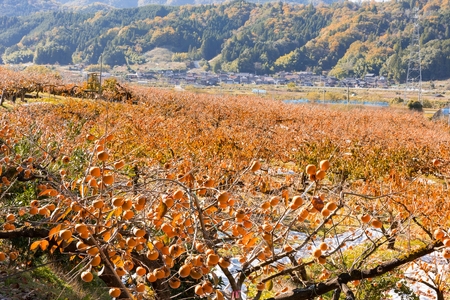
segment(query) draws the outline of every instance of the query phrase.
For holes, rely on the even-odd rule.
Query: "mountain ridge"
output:
[[[102,57],[103,63],[112,66],[139,66],[147,61],[146,53],[156,48],[166,48],[173,51],[172,60],[177,63],[201,60],[205,69],[216,71],[237,72],[257,72],[261,74],[268,74],[280,71],[310,71],[318,74],[324,71],[339,78],[348,77],[362,77],[369,72],[397,81],[405,80],[413,28],[411,17],[411,7],[416,7],[416,2],[412,1],[375,2],[359,4],[347,1],[328,5],[303,5],[275,2],[260,4],[238,1],[223,4],[174,6],[151,5],[133,8],[83,13],[76,11],[53,11],[22,17],[0,17],[0,53],[4,63],[13,64],[31,62],[38,64],[98,64]],[[423,3],[417,2],[420,9],[421,45],[423,80],[430,80],[450,78],[450,18],[450,7],[446,1],[433,0]]]
[[[229,0],[126,0],[70,0],[5,0],[0,2],[0,16],[26,16],[35,13],[48,11],[67,10],[79,10],[82,12],[90,11],[89,12],[103,11],[112,9],[135,8],[150,5],[167,5],[171,6],[192,5],[196,5],[219,4],[229,2]],[[289,2],[300,4],[308,4],[310,0],[293,0]],[[323,0],[323,3],[332,3],[336,0]],[[255,0],[252,2],[270,2],[267,0],[261,1]]]

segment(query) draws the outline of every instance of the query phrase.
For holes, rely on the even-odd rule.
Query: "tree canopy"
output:
[[[12,271],[39,263],[40,256],[50,261],[63,258],[67,268],[83,281],[102,280],[112,296],[131,299],[210,297],[215,299],[238,298],[244,293],[251,299],[309,299],[313,297],[359,299],[376,299],[393,292],[413,298],[423,293],[442,299],[449,294],[447,260],[450,256],[448,222],[450,206],[447,179],[449,172],[449,134],[446,125],[425,120],[421,114],[400,110],[361,108],[338,110],[315,105],[295,106],[256,97],[203,95],[134,87],[123,102],[117,102],[118,84],[112,79],[104,83],[104,99],[63,98],[60,103],[10,104],[0,115],[0,157],[1,167],[0,204],[0,267]],[[47,72],[17,73],[1,69],[0,89],[11,95],[33,87],[48,86],[61,96],[73,88]],[[421,283],[428,287],[415,292],[412,283]]]

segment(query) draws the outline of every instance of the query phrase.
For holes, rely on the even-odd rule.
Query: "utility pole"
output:
[[[407,91],[417,91],[418,101],[423,105],[422,92],[421,53],[420,50],[420,29],[418,12],[418,8],[416,6],[411,12],[411,21],[413,25],[413,30],[411,36],[411,41],[409,47],[410,51],[409,55],[407,75],[406,82],[404,98],[405,98],[405,104],[407,101]]]
[[[323,90],[323,102],[325,105],[325,96],[326,90],[325,89],[325,85],[324,83]]]
[[[100,68],[99,85],[99,94],[101,97],[102,89],[102,79],[103,63],[103,58],[102,60],[103,52],[100,57]]]
[[[349,93],[349,85],[347,82],[347,105],[349,105],[350,94]]]
[[[324,81],[322,86],[322,75],[319,75],[319,92],[321,87],[322,89],[322,101],[324,105],[325,103],[325,91],[326,93],[325,87],[325,83]]]

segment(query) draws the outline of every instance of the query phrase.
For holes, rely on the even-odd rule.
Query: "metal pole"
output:
[[[350,95],[349,94],[349,86],[347,83],[347,105],[349,105],[349,99]]]
[[[100,57],[101,62],[100,63],[100,75],[99,79],[100,83],[99,88],[99,95],[101,95],[102,91],[102,70],[103,62],[102,58],[103,52]]]
[[[326,90],[325,89],[326,83],[326,79],[325,81],[326,77],[323,82],[323,102],[325,105],[325,96]],[[323,75],[320,75],[320,79],[322,76]]]

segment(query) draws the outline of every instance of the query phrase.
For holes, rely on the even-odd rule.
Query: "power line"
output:
[[[416,6],[411,12],[411,21],[413,25],[413,30],[411,36],[411,41],[409,47],[410,52],[409,53],[408,67],[407,74],[405,92],[405,103],[407,99],[406,93],[409,91],[418,91],[418,101],[423,105],[422,92],[422,74],[421,63],[420,40],[420,30],[418,10]]]

